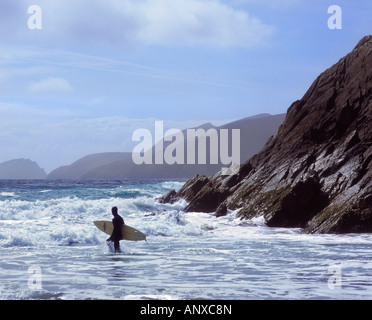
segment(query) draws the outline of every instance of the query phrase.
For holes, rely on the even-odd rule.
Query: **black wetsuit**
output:
[[[113,224],[113,232],[109,239],[106,241],[113,241],[114,243],[115,252],[120,252],[120,241],[122,238],[122,226],[125,224],[123,218],[117,214],[114,217],[112,220]]]

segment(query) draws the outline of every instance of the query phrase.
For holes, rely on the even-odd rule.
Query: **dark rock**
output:
[[[228,211],[227,208],[227,206],[225,202],[224,202],[220,204],[216,211],[215,216],[218,217],[226,216]]]
[[[175,190],[171,190],[165,195],[161,197],[156,199],[159,203],[171,203],[171,204],[177,201],[178,197],[177,199],[177,192]]]
[[[185,199],[187,201],[191,201],[198,193],[209,181],[209,180],[206,176],[200,175],[198,175],[188,181],[178,192],[177,197]]]
[[[172,190],[165,195],[161,197],[156,199],[159,203],[173,203],[181,199],[184,199],[189,202],[190,201],[194,198],[203,187],[210,181],[206,176],[200,175],[196,175],[195,177],[187,181],[179,191]]]
[[[273,227],[305,227],[308,222],[328,204],[328,197],[321,189],[322,187],[318,179],[311,177],[306,180],[300,181],[292,187],[289,193],[284,196],[281,200],[280,208],[277,210],[265,216],[267,225]]]
[[[222,188],[216,187],[213,183],[209,182],[194,196],[190,202],[184,210],[187,212],[214,212],[219,206],[227,197],[230,191],[226,188]]]
[[[234,210],[239,209],[238,218],[247,219],[258,216],[263,216],[269,226],[302,227],[306,233],[372,232],[372,67],[372,36],[367,36],[360,41],[354,50],[320,75],[312,84],[301,100],[294,102],[289,108],[284,122],[280,127],[277,135],[269,140],[261,151],[242,165],[236,176],[224,176],[217,174],[204,180],[202,188],[198,177],[190,180],[184,185],[193,192],[186,193],[189,204],[185,210],[202,211],[224,213],[226,209]]]
[[[329,233],[372,233],[372,199],[371,194],[372,190],[368,190],[366,195],[362,197],[353,203],[346,201],[342,204],[337,204],[335,203],[327,207],[313,219],[308,224],[305,230],[311,233],[324,233],[325,229]]]

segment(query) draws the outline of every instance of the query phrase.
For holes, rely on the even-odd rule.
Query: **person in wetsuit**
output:
[[[120,247],[120,241],[122,238],[122,226],[125,225],[123,218],[118,214],[118,209],[117,207],[113,207],[111,211],[112,211],[112,215],[115,217],[112,219],[113,227],[113,231],[111,235],[106,241],[109,241],[114,242],[114,246],[115,252],[121,252]]]

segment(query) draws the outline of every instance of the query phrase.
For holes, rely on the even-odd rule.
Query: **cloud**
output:
[[[68,81],[62,78],[52,77],[48,77],[48,78],[40,80],[40,81],[30,84],[28,88],[30,92],[35,93],[71,93],[74,91],[73,88]]]
[[[38,5],[42,8],[43,29],[37,31],[25,30],[23,36],[25,41],[39,42],[49,45],[54,43],[61,44],[94,44],[105,43],[117,46],[143,45],[148,46],[208,46],[231,47],[250,47],[262,44],[272,37],[275,31],[274,27],[251,15],[246,11],[234,8],[229,2],[225,3],[221,0],[97,0],[93,1],[85,0],[39,0]],[[28,0],[21,0],[18,5],[24,8],[33,3]],[[22,22],[27,11],[21,17],[17,17],[24,28],[26,21]]]
[[[281,1],[275,0],[231,0],[230,2],[234,5],[242,5],[257,4],[272,8],[276,8],[277,9],[281,8],[295,5],[299,4],[304,0],[279,0]]]
[[[146,20],[142,26],[138,31],[138,37],[143,43],[153,45],[200,45],[223,46],[227,47],[232,46],[244,47],[256,45],[271,36],[273,32],[273,27],[266,25],[256,18],[250,16],[247,12],[235,10],[219,1],[181,0],[160,0],[156,1],[148,1],[139,8]]]

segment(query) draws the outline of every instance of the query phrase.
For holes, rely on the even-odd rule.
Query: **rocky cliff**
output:
[[[189,203],[184,211],[199,211],[216,212],[216,216],[225,214],[230,210],[240,209],[238,214],[243,220],[263,215],[268,226],[279,227],[299,227],[310,233],[331,233],[372,232],[372,36],[367,36],[358,43],[354,50],[319,76],[311,86],[301,100],[295,102],[289,107],[286,118],[275,137],[270,139],[260,152],[242,165],[238,174],[231,176],[223,176],[219,173],[211,177],[197,176],[188,181],[178,193],[174,191],[159,201],[173,201],[179,198],[185,198]]]

